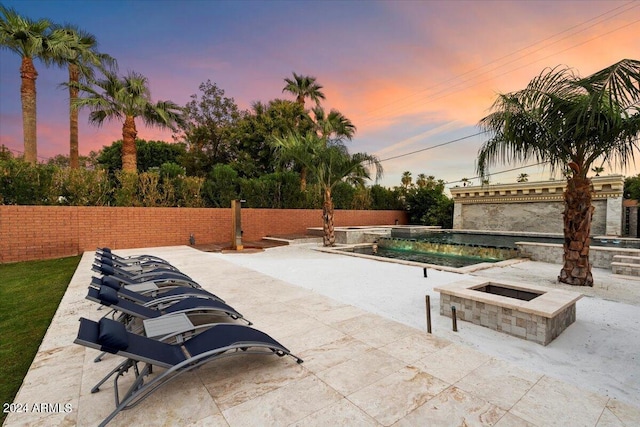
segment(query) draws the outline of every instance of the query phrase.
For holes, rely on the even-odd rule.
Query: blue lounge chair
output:
[[[177,299],[170,301],[165,298],[148,302],[142,305],[119,296],[118,292],[114,289],[103,285],[98,289],[90,287],[86,298],[92,301],[99,303],[125,315],[130,318],[147,319],[156,318],[164,315],[184,313],[188,316],[198,317],[215,315],[216,316],[228,316],[235,320],[236,319],[243,320],[249,324],[253,324],[232,307],[218,300],[192,297],[192,298]],[[194,322],[194,324],[202,322]]]
[[[130,285],[151,282],[156,283],[159,287],[161,284],[170,285],[175,285],[188,286],[198,288],[202,287],[197,282],[182,273],[166,271],[158,272],[153,273],[153,272],[141,274],[132,274],[112,266],[94,263],[91,269],[105,276],[112,276],[125,285]]]
[[[127,299],[142,305],[149,303],[162,301],[162,299],[173,300],[188,298],[193,297],[217,300],[224,303],[223,299],[201,288],[195,288],[187,286],[165,286],[141,292],[130,289],[115,278],[111,276],[105,276],[101,278],[93,276],[89,286],[99,289],[103,285],[116,290],[120,296]]]
[[[144,255],[120,256],[112,252],[110,248],[106,247],[96,248],[96,254],[99,255],[107,254],[114,258],[119,260],[123,262],[127,262],[131,263],[149,261],[164,263],[169,264],[169,262],[161,258],[156,256],[143,254]]]
[[[123,270],[134,274],[138,273],[142,273],[159,269],[180,272],[179,269],[170,264],[147,261],[136,263],[123,263],[107,255],[99,256],[96,255],[95,262],[99,264],[104,264],[117,267]]]
[[[121,323],[105,318],[97,322],[81,318],[79,331],[74,343],[88,347],[105,351],[122,356],[126,359],[92,388],[92,393],[98,392],[100,387],[114,375],[114,390],[116,407],[98,426],[104,427],[121,411],[135,406],[159,388],[182,373],[195,369],[204,364],[226,356],[249,354],[276,355],[282,357],[286,355],[293,357],[299,363],[303,363],[302,359],[294,355],[277,341],[265,333],[247,326],[235,324],[218,324],[181,345],[177,344],[169,344],[142,336],[129,333]],[[131,368],[136,378],[120,400],[117,380]],[[153,366],[165,368],[164,372],[157,373],[151,380],[145,383],[145,377],[151,373]],[[140,370],[138,363],[145,364]]]

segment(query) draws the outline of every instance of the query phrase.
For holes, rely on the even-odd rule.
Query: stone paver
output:
[[[255,322],[255,327],[273,336],[306,362],[300,365],[290,358],[235,356],[215,361],[170,382],[134,408],[117,415],[110,425],[259,426],[301,426],[344,425],[355,426],[421,425],[439,426],[462,425],[532,426],[565,425],[603,426],[640,424],[640,408],[581,389],[546,376],[529,372],[475,350],[423,332],[249,269],[240,267],[191,248],[181,247],[118,251],[123,254],[150,253],[165,258]],[[41,425],[94,426],[113,409],[113,382],[106,383],[98,394],[90,394],[91,386],[121,359],[110,354],[100,364],[92,362],[98,352],[73,344],[79,316],[96,319],[106,313],[84,299],[91,275],[92,253],[85,253],[15,401],[24,404],[46,403],[45,412],[30,411],[8,414],[5,427]],[[126,385],[130,380],[130,372],[120,381]]]

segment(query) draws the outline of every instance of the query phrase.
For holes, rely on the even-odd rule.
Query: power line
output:
[[[444,146],[457,142],[464,140],[487,133],[487,131],[483,131],[475,134],[470,135],[466,136],[453,140],[431,146],[421,149],[407,153],[395,156],[380,160],[382,162],[399,158],[425,151]]]
[[[550,162],[540,162],[535,164],[522,166],[509,169],[497,172],[486,174],[485,177],[497,175],[527,168],[536,166],[540,166],[548,163]],[[458,181],[452,181],[446,182],[443,184],[448,185],[463,182],[462,180],[456,180]],[[475,176],[467,179],[474,179],[483,178],[480,176]]]
[[[588,43],[601,37],[615,32],[632,25],[640,21],[640,19],[614,29],[605,33],[569,47],[563,50],[548,55],[532,62],[510,70],[496,76],[478,82],[468,87],[472,87],[478,84],[486,82],[493,79],[493,78],[500,77],[517,70],[550,57],[582,45]],[[485,132],[483,132],[472,135],[456,140],[423,149],[408,153],[392,157],[383,160],[381,161],[389,160],[413,154],[433,148],[435,148],[475,136],[476,136]],[[450,95],[455,92],[446,93],[430,100],[433,101]],[[457,84],[456,86],[463,84],[471,80],[470,78]],[[446,92],[447,89],[445,89],[435,94]],[[496,69],[493,69],[481,74],[485,74]]]
[[[386,105],[370,111],[378,111],[388,106],[416,96],[429,90],[459,79],[464,76],[470,74],[487,67],[504,59],[542,43],[553,38],[613,12],[621,8],[626,8],[626,9],[586,27],[579,31],[555,41],[552,43],[541,47],[527,54],[535,53],[541,50],[595,26],[603,22],[619,15],[625,13],[634,8],[640,6],[640,3],[633,1],[610,10],[588,20],[553,35],[542,40],[531,44],[499,58],[491,61],[484,65],[446,80],[435,85],[398,100],[390,102]],[[572,46],[568,48],[513,69],[494,77],[499,77],[522,68],[531,64],[574,48],[594,40],[603,36],[627,27],[639,21],[635,21],[626,25],[617,28],[613,30]],[[467,79],[440,90],[426,97],[426,99],[430,99],[435,95],[445,93],[453,87],[457,87],[474,79]],[[487,70],[480,73],[479,76],[485,75],[500,68],[526,57],[522,55],[517,58],[499,66]],[[375,114],[364,120],[365,124],[375,119],[381,114]],[[408,106],[413,106],[416,102],[425,100],[425,98],[401,106],[400,111]],[[448,96],[459,91],[457,90],[431,100],[439,99],[445,96]],[[485,79],[468,87],[472,87],[478,84],[483,83],[492,79]]]

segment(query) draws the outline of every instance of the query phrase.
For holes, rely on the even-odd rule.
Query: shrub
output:
[[[54,203],[65,205],[78,206],[103,206],[108,204],[111,187],[106,171],[102,170],[73,169],[65,168],[56,168],[53,174],[52,181],[49,191],[49,199]]]

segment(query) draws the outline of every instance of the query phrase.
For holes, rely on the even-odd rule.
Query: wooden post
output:
[[[454,332],[456,332],[458,331],[457,326],[457,319],[456,308],[455,306],[451,306],[452,316],[452,327]]]
[[[430,301],[430,296],[425,294],[426,312],[427,332],[431,334],[432,333],[431,320]]]
[[[232,220],[232,250],[243,251],[242,237],[241,216],[241,200],[231,200]]]

